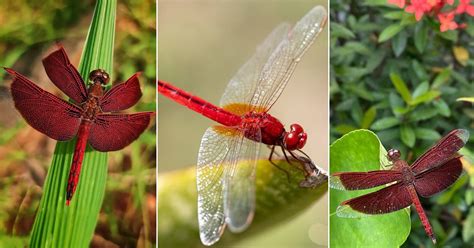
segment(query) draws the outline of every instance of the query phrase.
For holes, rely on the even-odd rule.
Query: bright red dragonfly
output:
[[[202,139],[198,156],[197,170],[198,214],[201,242],[206,245],[211,245],[218,241],[227,224],[232,232],[240,232],[247,228],[252,220],[255,208],[255,167],[261,143],[272,147],[272,155],[276,146],[281,147],[284,154],[288,153],[294,158],[304,163],[311,163],[309,158],[300,150],[306,143],[307,135],[299,124],[292,124],[288,133],[280,121],[268,113],[282,92],[300,59],[324,27],[327,17],[325,9],[319,5],[306,14],[291,30],[288,24],[279,25],[257,49],[255,54],[237,73],[228,85],[221,99],[219,107],[186,92],[163,81],[158,80],[158,91],[165,96],[221,124],[208,128]]]
[[[67,102],[40,88],[24,76],[8,67],[4,69],[14,78],[11,87],[11,92],[15,106],[23,117],[32,127],[53,139],[60,141],[65,141],[77,137],[73,158],[68,180],[66,199],[66,204],[69,205],[77,186],[85,150],[88,143],[96,150],[103,152],[120,150],[135,140],[148,126],[154,112],[144,112],[131,114],[109,113],[127,109],[136,104],[142,95],[138,79],[139,74],[135,74],[124,83],[116,85],[106,92],[103,87],[109,82],[109,76],[104,70],[98,69],[91,72],[89,78],[91,82],[87,88],[76,68],[71,64],[64,49],[61,47],[42,60],[47,74],[56,86],[75,102]]]
[[[394,164],[390,170],[380,170],[364,172],[339,172],[332,174],[329,185],[333,188],[343,190],[358,190],[372,188],[378,186],[390,184],[390,185],[378,191],[347,200],[341,203],[337,209],[336,214],[341,217],[354,218],[363,216],[363,214],[383,214],[393,212],[407,207],[414,204],[421,221],[427,234],[435,244],[437,242],[428,219],[420,202],[419,196],[428,197],[442,191],[454,183],[458,178],[462,171],[462,165],[460,157],[457,153],[466,143],[469,138],[469,131],[461,129],[457,129],[452,131],[444,137],[415,161],[411,166],[406,161],[400,160],[400,152],[394,148],[388,151],[387,157]]]

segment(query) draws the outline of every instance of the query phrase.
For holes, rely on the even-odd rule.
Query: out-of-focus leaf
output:
[[[402,54],[406,47],[407,41],[408,36],[407,36],[406,32],[402,31],[392,39],[392,48],[394,53],[396,57],[400,56]]]
[[[428,140],[439,140],[441,137],[441,135],[437,132],[434,130],[426,128],[418,127],[416,127],[415,130],[415,134],[417,139]]]
[[[400,131],[401,137],[402,142],[406,144],[409,147],[413,147],[416,141],[416,136],[414,131],[413,128],[408,125],[401,125]]]
[[[391,73],[390,76],[390,78],[393,84],[405,102],[409,104],[412,100],[412,97],[410,92],[407,87],[405,82],[403,80],[399,75],[395,73]]]
[[[370,126],[373,122],[376,116],[376,109],[375,107],[371,107],[365,112],[360,126],[361,126],[362,129],[366,129],[370,127]]]
[[[426,26],[425,27],[424,22],[419,22],[416,24],[414,36],[415,46],[420,53],[423,53],[428,42],[428,26]]]
[[[338,37],[342,38],[349,39],[355,38],[355,34],[344,26],[337,23],[333,23],[330,25],[331,31],[330,33],[332,37]]]
[[[466,66],[469,59],[469,53],[467,49],[461,46],[457,46],[453,47],[453,52],[455,57],[459,64]]]
[[[397,34],[405,27],[399,24],[392,24],[384,29],[381,33],[378,39],[378,42],[381,43],[386,41],[393,37]]]
[[[415,98],[411,101],[410,105],[417,105],[421,103],[428,102],[432,101],[434,99],[440,95],[440,93],[439,91],[431,90]]]
[[[462,233],[463,240],[466,244],[470,244],[474,243],[474,206],[472,206],[469,211],[469,213],[465,221],[464,220],[464,225]]]
[[[447,104],[443,99],[439,99],[433,102],[434,105],[438,111],[442,116],[449,117],[451,115],[451,111],[449,106]]]
[[[376,130],[381,130],[389,128],[397,125],[400,124],[400,119],[395,117],[386,117],[378,120],[377,120],[372,124],[371,129]]]
[[[453,71],[449,68],[445,68],[437,75],[433,82],[432,86],[435,90],[436,89],[440,87],[446,83],[447,83],[451,76],[451,72]]]

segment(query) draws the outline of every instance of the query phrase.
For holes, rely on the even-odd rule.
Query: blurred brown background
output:
[[[312,8],[319,4],[327,8],[327,1],[222,1],[160,0],[158,7],[158,62],[159,78],[213,103],[218,104],[227,84],[240,67],[251,57],[256,48],[277,25],[283,22],[295,23]],[[288,128],[291,123],[300,123],[308,133],[308,142],[303,150],[310,155],[314,162],[326,170],[328,168],[328,28],[327,26],[303,58],[281,97],[269,112],[278,118]],[[159,159],[159,173],[191,166],[195,166],[201,138],[206,128],[216,123],[159,95],[159,129],[158,133]],[[241,241],[238,246],[265,247],[327,247],[328,223],[327,218],[327,195],[293,221],[285,223],[257,236]],[[158,215],[166,215],[161,211]],[[262,149],[266,153],[267,148]]]

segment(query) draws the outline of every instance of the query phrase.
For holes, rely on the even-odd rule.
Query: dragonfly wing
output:
[[[151,118],[154,116],[154,112],[139,112],[141,113],[127,114],[99,114],[91,127],[89,139],[88,138],[89,143],[94,149],[102,152],[119,150],[130,144],[140,136],[148,126]]]
[[[11,69],[5,69],[13,78],[13,82],[11,86],[11,92],[15,106],[23,117],[32,127],[53,139],[63,141],[73,138],[77,133],[79,127],[82,110],[74,104],[69,103],[42,89],[36,85],[24,76],[17,72]]]
[[[110,112],[124,110],[129,108],[136,104],[142,95],[138,78],[139,74],[140,73],[136,73],[125,82],[114,86],[108,91],[105,94],[100,100],[100,106],[103,112]]]
[[[467,142],[469,138],[469,131],[462,129],[457,129],[450,132],[437,143],[427,151],[412,164],[412,171],[416,174],[426,171],[441,165],[452,158],[452,156],[464,146]]]
[[[225,164],[231,146],[235,141],[238,136],[233,135],[227,132],[231,129],[219,126],[219,130],[214,127],[208,128],[204,134],[202,139],[198,156],[197,171],[198,210],[198,218],[200,234],[200,238],[203,244],[208,246],[213,244],[219,240],[225,228],[224,201],[224,188],[226,171],[229,170],[229,166]]]
[[[225,184],[224,195],[224,207],[226,219],[226,222],[232,232],[240,232],[246,229],[252,221],[255,209],[255,169],[261,143],[248,139],[242,136],[235,140],[235,144],[232,145],[226,160],[230,166],[226,178],[229,182]],[[251,130],[254,134],[254,138],[258,140],[261,139],[260,129]]]
[[[61,47],[42,60],[46,72],[51,81],[62,91],[69,97],[77,103],[83,103],[87,98],[88,94],[84,83],[79,73],[75,67],[71,64],[67,55],[64,49]]]
[[[280,43],[283,40],[287,37],[290,27],[286,22],[276,27],[266,38],[263,43],[258,46],[254,55],[244,64],[230,81],[220,101],[220,106],[224,106],[236,103],[250,103],[256,89],[259,76],[265,64],[268,60],[272,53]]]
[[[282,41],[278,44],[273,52],[268,59],[259,76],[256,90],[251,101],[251,106],[260,106],[269,109],[281,94],[301,58],[322,30],[327,20],[327,14],[325,9],[321,6],[317,6],[310,11],[299,21]]]
[[[336,211],[337,217],[354,218],[363,216],[365,214],[383,214],[393,212],[409,206],[412,204],[412,200],[406,186],[402,183],[396,183],[375,192],[364,195],[342,202]]]
[[[429,197],[445,189],[454,183],[458,179],[461,174],[463,169],[461,161],[459,157],[455,157],[450,160],[444,164],[435,168],[417,175],[415,181],[415,188],[418,194],[424,197]]]
[[[378,171],[360,172],[341,172],[333,173],[330,180],[330,187],[335,189],[346,190],[358,190],[371,188],[401,180],[403,175],[398,171],[392,170],[376,170]]]

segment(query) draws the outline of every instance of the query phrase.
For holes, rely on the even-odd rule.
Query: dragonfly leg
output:
[[[272,160],[273,154],[276,154],[275,150],[275,146],[273,146],[272,145],[271,150],[269,158],[270,163],[278,169],[285,173],[287,177],[288,183],[290,183],[290,177],[289,172],[279,166],[274,162]],[[287,157],[285,153],[285,157],[288,162],[289,162]]]

